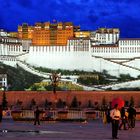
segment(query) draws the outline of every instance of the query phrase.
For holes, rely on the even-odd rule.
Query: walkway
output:
[[[90,122],[86,124],[78,122],[71,122],[73,123],[67,122],[45,122],[39,126],[35,126],[30,122],[19,122],[9,121],[4,120],[0,126],[0,140],[111,140],[111,124],[103,125],[101,121],[98,120]],[[119,131],[119,134],[120,140],[139,140],[140,138],[140,122],[137,122],[136,127],[134,130],[126,130],[128,131],[123,130]]]

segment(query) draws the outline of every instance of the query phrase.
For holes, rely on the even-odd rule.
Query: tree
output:
[[[33,98],[31,101],[30,108],[32,109],[34,106],[35,108],[36,102]]]
[[[87,108],[88,106],[88,108],[92,108],[92,104],[91,100],[88,100]]]
[[[6,97],[5,88],[4,90],[2,100],[2,108],[5,109],[7,108],[8,103]]]
[[[63,101],[63,107],[65,108],[67,105],[65,101]]]
[[[22,104],[23,102],[18,99],[16,103],[16,107],[19,109],[22,109]]]
[[[134,78],[129,75],[131,74],[120,74],[120,76],[118,80],[121,82],[132,80],[134,80]]]
[[[51,102],[48,103],[49,107],[50,108],[51,108],[53,103]]]
[[[104,96],[102,100],[102,108],[103,110],[106,109],[107,105],[107,102],[105,96]]]
[[[102,72],[103,75],[108,75],[107,69],[106,71],[105,68]]]
[[[63,102],[60,98],[57,103],[57,108],[63,108]]]
[[[77,108],[78,106],[78,101],[75,95],[72,101],[71,106],[73,108]]]
[[[48,108],[49,107],[49,103],[47,99],[45,101],[44,107],[45,105],[45,108]]]
[[[99,103],[96,101],[94,104],[96,110],[100,109],[99,108]]]
[[[39,87],[40,86],[34,85],[31,86],[31,91],[37,91]]]
[[[78,107],[81,107],[81,103],[82,105],[81,101],[78,101]]]
[[[130,101],[130,105],[134,106],[134,100],[133,96],[131,96]]]

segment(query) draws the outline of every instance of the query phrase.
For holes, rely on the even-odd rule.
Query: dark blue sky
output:
[[[140,0],[0,0],[0,28],[3,28],[10,31],[15,31],[17,30],[17,26],[24,22],[26,22],[32,25],[36,22],[40,22],[51,21],[55,19],[58,21],[70,21],[74,22],[75,25],[80,25],[82,29],[86,30],[90,29],[94,30],[98,28],[99,27],[109,27],[120,28],[122,37],[140,37]]]

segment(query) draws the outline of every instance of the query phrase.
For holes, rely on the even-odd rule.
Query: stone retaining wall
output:
[[[89,100],[94,103],[96,102],[101,103],[104,96],[107,101],[108,102],[112,101],[113,98],[120,97],[124,99],[126,101],[130,101],[131,96],[133,96],[135,102],[135,106],[139,106],[140,104],[140,91],[57,91],[55,96],[52,91],[47,92],[49,91],[6,91],[6,95],[8,103],[8,105],[12,105],[16,104],[17,100],[19,100],[23,102],[22,105],[25,106],[29,105],[30,104],[32,99],[33,99],[36,101],[37,105],[41,105],[44,104],[46,99],[50,102],[55,102],[56,99],[62,99],[62,101],[64,101],[69,105],[70,105],[74,97],[75,96],[81,103],[81,107],[87,105]],[[1,90],[0,95],[0,102],[1,104],[3,92]]]

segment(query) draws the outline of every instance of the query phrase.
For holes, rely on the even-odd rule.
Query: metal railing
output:
[[[85,111],[69,110],[44,110],[46,111],[42,111],[42,114],[41,112],[40,117],[45,119],[46,118],[52,118],[54,120],[62,118],[65,119],[98,119],[102,117],[102,112],[93,110],[94,111]],[[12,116],[13,113],[17,113],[20,118],[23,119],[33,119],[34,117],[34,112],[33,110],[29,110],[13,111],[9,110],[7,111],[3,111],[3,117],[6,118],[13,118],[13,114]]]
[[[71,120],[86,119],[84,120],[92,119],[90,120],[97,119],[102,119],[104,115],[104,112],[103,111],[91,110],[92,111],[85,110],[87,111],[83,110],[81,111],[73,110],[45,110],[40,113],[40,118],[44,120],[50,119],[55,120],[63,119],[68,120],[66,119]],[[3,118],[11,118],[12,120],[13,116],[13,112],[18,114],[18,115],[17,119],[19,117],[21,119],[34,119],[34,111],[32,110],[26,110],[16,111],[6,110],[8,111],[3,111]],[[140,117],[140,108],[136,109],[137,111],[137,118],[139,121]]]

